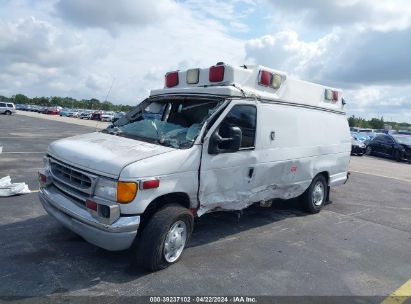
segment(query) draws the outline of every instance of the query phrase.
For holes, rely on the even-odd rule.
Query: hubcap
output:
[[[167,234],[164,245],[164,257],[167,262],[171,263],[176,261],[180,256],[185,246],[186,241],[187,237],[187,227],[185,221],[179,220],[172,225]]]
[[[318,181],[315,185],[312,194],[312,200],[314,205],[317,206],[321,206],[324,200],[324,196],[325,192],[324,186],[322,182]]]

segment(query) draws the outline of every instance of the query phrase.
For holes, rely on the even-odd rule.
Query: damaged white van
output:
[[[46,211],[64,225],[91,243],[109,250],[122,250],[133,247],[136,261],[148,270],[160,270],[178,261],[190,238],[193,228],[193,217],[220,210],[240,210],[254,203],[264,203],[276,198],[285,199],[299,197],[307,210],[312,213],[319,212],[328,198],[329,188],[342,184],[347,180],[351,141],[341,91],[320,85],[290,78],[283,72],[260,66],[246,66],[238,67],[220,63],[209,68],[166,73],[164,89],[152,91],[150,97],[105,130],[59,140],[50,144],[45,158],[45,168],[38,174],[41,187],[39,197]]]

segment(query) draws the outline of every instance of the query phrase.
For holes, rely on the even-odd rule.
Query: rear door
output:
[[[199,195],[200,207],[197,213],[200,215],[207,211],[214,209],[223,209],[240,210],[252,203],[250,194],[253,190],[253,180],[257,163],[257,157],[255,149],[257,121],[257,107],[255,103],[243,103],[240,101],[232,101],[232,102],[210,129],[205,137],[203,147],[200,174],[200,180]],[[227,130],[230,127],[237,127],[241,129],[242,137],[240,151],[215,154],[210,154],[208,150],[210,137],[215,131],[223,138],[228,137]],[[225,149],[222,145],[221,149]]]
[[[4,103],[0,102],[0,113],[4,113],[6,109],[6,103]]]

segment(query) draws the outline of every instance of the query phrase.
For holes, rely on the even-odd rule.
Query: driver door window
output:
[[[219,128],[219,135],[223,138],[230,138],[230,127],[239,127],[242,132],[242,139],[240,148],[241,150],[248,149],[253,149],[255,145],[256,123],[256,115],[257,111],[255,106],[251,105],[235,105],[230,111],[224,119],[221,124]],[[218,145],[220,149],[224,149],[224,141]]]

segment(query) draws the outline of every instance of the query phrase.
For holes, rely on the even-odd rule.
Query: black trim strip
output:
[[[290,106],[296,107],[305,108],[322,111],[329,112],[342,115],[346,115],[346,113],[342,111],[334,110],[321,107],[313,106],[311,105],[299,104],[291,102],[278,101],[265,99],[259,99],[259,101],[263,103],[276,104]]]
[[[167,93],[150,96],[150,98],[162,97],[169,96],[185,96],[183,95],[190,96],[199,96],[197,97],[206,96],[210,96],[223,98],[230,99],[237,98],[251,100],[257,100],[262,103],[266,103],[283,105],[310,109],[322,111],[333,113],[341,115],[345,115],[347,114],[343,111],[329,109],[322,107],[315,106],[290,102],[272,100],[268,99],[262,99],[257,97],[247,96],[246,97],[238,95],[224,95],[204,93],[191,93],[186,92],[182,93]]]

